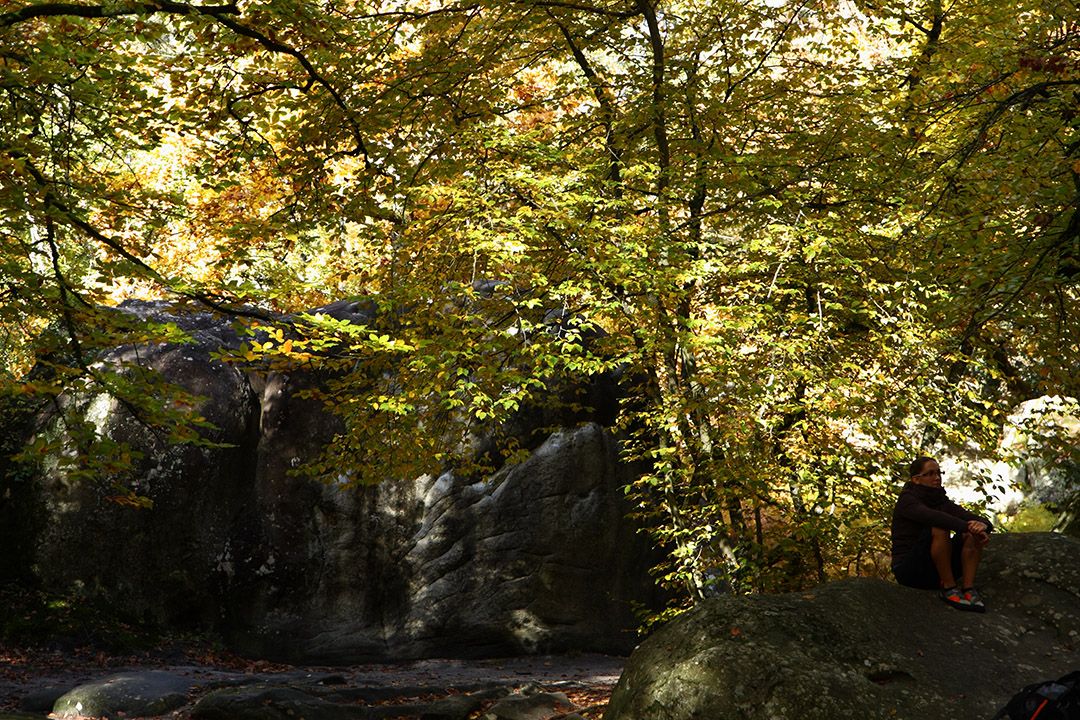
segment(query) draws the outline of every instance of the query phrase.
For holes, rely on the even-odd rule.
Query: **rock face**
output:
[[[899,720],[939,720],[992,717],[1024,685],[1061,676],[1080,667],[1080,541],[1060,534],[996,536],[984,559],[978,580],[988,609],[985,614],[955,611],[938,599],[936,593],[905,588],[883,580],[859,578],[829,583],[804,594],[713,598],[681,616],[645,641],[632,655],[612,697],[605,720],[669,720],[697,718],[753,720],[791,719],[892,718]]]
[[[34,576],[52,590],[76,589],[140,619],[173,625],[218,628],[241,652],[298,663],[567,651],[626,652],[634,645],[634,604],[654,602],[647,570],[654,560],[647,541],[627,519],[621,488],[629,479],[612,434],[596,422],[579,423],[548,436],[524,462],[505,467],[490,477],[462,479],[450,473],[350,490],[313,482],[288,473],[334,437],[337,422],[316,403],[295,397],[295,392],[320,380],[313,376],[247,373],[211,358],[214,349],[239,343],[228,323],[206,314],[169,316],[167,306],[140,303],[125,310],[140,317],[174,322],[191,335],[193,343],[116,350],[160,371],[164,377],[205,398],[198,411],[218,428],[210,438],[231,446],[211,448],[157,442],[141,424],[103,395],[83,399],[89,415],[106,435],[145,451],[136,490],[154,501],[152,509],[131,509],[108,501],[111,490],[100,483],[77,482],[47,465],[39,479],[33,514],[37,521],[31,561]],[[363,307],[339,303],[328,310],[338,317],[364,319]]]

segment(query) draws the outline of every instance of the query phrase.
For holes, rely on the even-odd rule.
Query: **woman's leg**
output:
[[[952,566],[953,547],[951,530],[934,527],[932,531],[932,540],[930,550],[930,554],[944,588],[950,588],[957,585]]]

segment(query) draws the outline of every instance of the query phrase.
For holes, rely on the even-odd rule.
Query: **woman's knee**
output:
[[[952,537],[952,532],[949,530],[944,528],[932,527],[931,530],[933,541],[937,542],[944,541],[951,541]]]

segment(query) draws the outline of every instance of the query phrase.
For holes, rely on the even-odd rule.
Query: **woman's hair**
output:
[[[913,477],[920,474],[927,463],[934,461],[934,458],[924,456],[916,457],[909,467],[909,476]]]

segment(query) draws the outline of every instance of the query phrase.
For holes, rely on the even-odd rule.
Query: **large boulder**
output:
[[[1045,679],[1055,679],[1080,666],[1080,540],[1049,533],[995,537],[980,570],[980,586],[988,608],[985,614],[958,611],[944,604],[934,592],[914,590],[880,579],[857,578],[828,583],[806,593],[713,598],[688,611],[651,636],[632,654],[612,697],[604,720],[788,720],[834,720],[838,718],[895,718],[899,720],[941,720],[992,717],[1021,686]]]
[[[115,492],[106,482],[83,480],[46,461],[33,484],[34,541],[26,543],[33,575],[52,591],[74,591],[104,601],[127,616],[166,625],[218,629],[239,651],[264,657],[310,662],[571,651],[628,652],[634,643],[635,606],[655,604],[648,570],[655,558],[648,541],[626,517],[628,510],[622,491],[632,471],[618,460],[617,440],[610,430],[590,418],[529,440],[535,448],[527,458],[485,477],[457,476],[453,471],[356,488],[316,482],[290,471],[315,457],[341,426],[319,403],[296,394],[324,380],[315,373],[254,372],[214,359],[216,350],[240,344],[230,322],[208,313],[175,313],[165,304],[135,303],[121,309],[137,319],[174,323],[190,335],[190,343],[116,348],[104,361],[134,360],[202,398],[197,410],[217,428],[206,435],[216,445],[169,444],[116,401],[102,394],[61,399],[79,406],[104,435],[146,453],[136,464],[135,491],[154,502],[141,510],[109,501]],[[352,302],[323,309],[337,318],[361,322],[370,318],[369,309]],[[62,426],[40,417],[42,432],[61,433]]]

